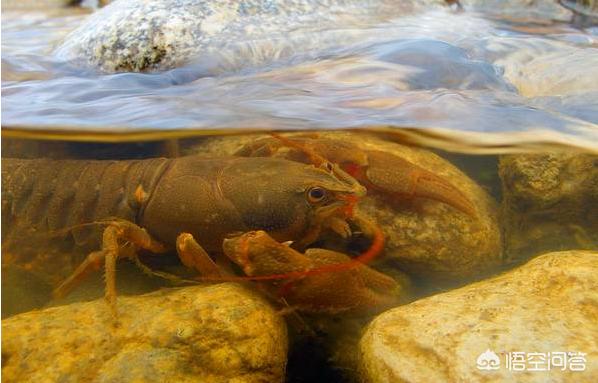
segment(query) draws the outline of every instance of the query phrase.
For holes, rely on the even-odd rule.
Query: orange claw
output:
[[[287,157],[297,160],[318,165],[326,160],[339,165],[341,169],[356,179],[369,190],[388,197],[391,201],[401,201],[401,199],[424,198],[442,202],[472,217],[476,217],[476,210],[474,205],[459,189],[443,178],[402,158],[387,152],[375,150],[362,150],[354,144],[342,140],[326,138],[317,138],[312,135],[287,137],[276,134],[270,134],[278,141],[278,145],[270,139],[262,140],[253,146],[250,153],[246,149],[239,154],[263,154],[258,148],[268,147],[268,153],[273,154],[282,147],[292,148]]]
[[[247,232],[240,236],[225,240],[224,251],[229,258],[243,268],[248,277],[241,277],[242,280],[269,281],[271,287],[276,287],[279,297],[283,297],[291,306],[307,311],[321,311],[334,312],[375,308],[399,303],[401,288],[393,279],[368,267],[363,264],[378,254],[384,241],[380,232],[371,248],[359,257],[352,259],[343,254],[323,249],[308,249],[304,255],[283,244],[278,243],[263,231]],[[285,279],[285,282],[279,282],[280,279]]]
[[[229,238],[224,240],[223,248],[226,255],[234,262],[243,268],[243,270],[247,276],[203,276],[195,278],[201,281],[265,281],[291,279],[297,279],[315,275],[345,271],[365,265],[373,260],[384,249],[384,236],[381,230],[376,226],[372,226],[373,236],[372,243],[368,249],[357,257],[351,258],[347,257],[347,261],[336,263],[330,263],[316,267],[305,267],[301,271],[301,264],[299,260],[292,262],[285,260],[286,266],[292,267],[289,270],[282,266],[273,266],[269,272],[264,272],[264,265],[262,265],[262,271],[257,276],[253,268],[254,264],[251,260],[251,254],[256,253],[260,250],[267,255],[267,251],[272,249],[263,248],[258,250],[257,246],[250,246],[250,242],[255,235],[268,236],[265,232],[261,231],[246,233],[238,237]],[[286,248],[298,254],[301,254],[282,244],[278,244],[280,248]]]
[[[385,152],[373,151],[365,151],[368,155],[368,167],[360,169],[361,174],[354,176],[370,190],[372,189],[392,197],[425,198],[435,200],[447,204],[472,217],[476,216],[475,207],[460,190],[444,179],[402,158]]]

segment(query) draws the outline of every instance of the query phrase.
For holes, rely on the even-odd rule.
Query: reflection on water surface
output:
[[[428,9],[391,18],[383,17],[358,26],[348,23],[346,27],[315,31],[298,29],[287,35],[224,44],[214,40],[211,53],[186,66],[161,73],[132,73],[100,74],[57,60],[52,54],[54,48],[67,33],[79,25],[88,15],[33,12],[4,12],[2,30],[3,94],[2,107],[4,127],[19,126],[41,129],[53,126],[69,129],[85,126],[98,131],[159,129],[247,128],[307,129],[376,126],[400,126],[435,129],[455,138],[454,132],[526,133],[543,130],[547,139],[587,146],[590,141],[596,142],[598,53],[594,30],[579,30],[539,17],[534,21],[518,21],[508,14],[464,12],[458,13],[429,5]],[[503,140],[512,144],[525,136],[507,135]]]

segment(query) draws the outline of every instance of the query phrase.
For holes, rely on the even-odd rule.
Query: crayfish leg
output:
[[[106,221],[107,226],[103,233],[102,246],[102,250],[90,253],[84,262],[59,286],[54,290],[53,294],[56,298],[65,296],[93,271],[100,268],[103,260],[104,262],[105,274],[105,299],[107,302],[114,320],[118,318],[116,307],[116,261],[120,254],[121,247],[120,242],[127,242],[139,248],[145,249],[157,253],[161,253],[166,251],[166,247],[151,237],[146,230],[131,222],[123,220]],[[128,254],[126,255],[135,257],[136,253],[132,255]]]
[[[181,233],[177,238],[176,243],[176,247],[178,255],[182,263],[187,267],[195,270],[199,272],[202,277],[221,277],[223,276],[220,268],[211,258],[205,250],[197,242],[190,233]]]
[[[305,140],[297,140],[290,137],[280,135],[275,133],[271,133],[271,136],[280,141],[281,145],[294,149],[306,156],[307,161],[315,166],[319,167],[320,166],[329,160],[323,156],[319,153],[311,146],[307,144]]]
[[[86,258],[66,280],[61,283],[58,287],[53,290],[52,295],[54,299],[59,299],[66,296],[77,286],[92,273],[98,271],[101,267],[104,260],[105,256],[103,251],[96,251],[89,254]]]
[[[286,318],[290,326],[292,326],[300,335],[310,337],[314,337],[317,335],[316,332],[300,314],[298,311],[300,307],[289,305],[285,298],[280,297],[278,300],[284,307],[277,311],[277,315],[280,315]]]
[[[251,142],[244,145],[234,153],[235,156],[256,157],[269,157],[273,155],[281,148],[282,144],[275,139],[268,137]]]

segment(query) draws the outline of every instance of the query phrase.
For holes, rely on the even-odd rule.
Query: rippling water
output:
[[[2,12],[2,124],[4,128],[19,127],[26,129],[87,129],[102,132],[152,130],[240,128],[306,129],[381,126],[418,128],[460,136],[454,132],[469,132],[479,145],[485,139],[472,133],[496,133],[493,143],[498,146],[524,140],[555,141],[596,148],[598,140],[598,29],[581,31],[545,18],[517,21],[506,11],[502,14],[477,13],[470,10],[459,14],[446,9],[431,7],[424,11],[357,27],[319,31],[297,30],[283,38],[240,41],[184,67],[160,73],[141,74],[137,73],[102,74],[57,60],[53,54],[54,47],[88,16],[86,11],[49,12]]]

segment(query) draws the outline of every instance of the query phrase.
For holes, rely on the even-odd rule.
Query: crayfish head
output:
[[[357,201],[366,194],[366,189],[352,177],[333,164],[323,163],[317,166],[295,162],[277,158],[262,158],[257,157],[240,159],[232,163],[223,174],[218,184],[220,193],[226,202],[235,208],[234,212],[243,225],[236,225],[244,230],[264,230],[278,241],[299,241],[303,246],[316,240],[322,228],[326,226],[326,221],[334,217],[342,219],[349,218]]]
[[[317,240],[323,228],[330,228],[344,237],[350,235],[349,225],[345,221],[353,217],[355,207],[361,197],[366,195],[366,189],[347,173],[342,170],[338,165],[325,162],[315,169],[323,174],[319,181],[312,180],[304,185],[305,200],[310,212],[306,227],[302,237],[296,244],[299,248],[307,245]]]

